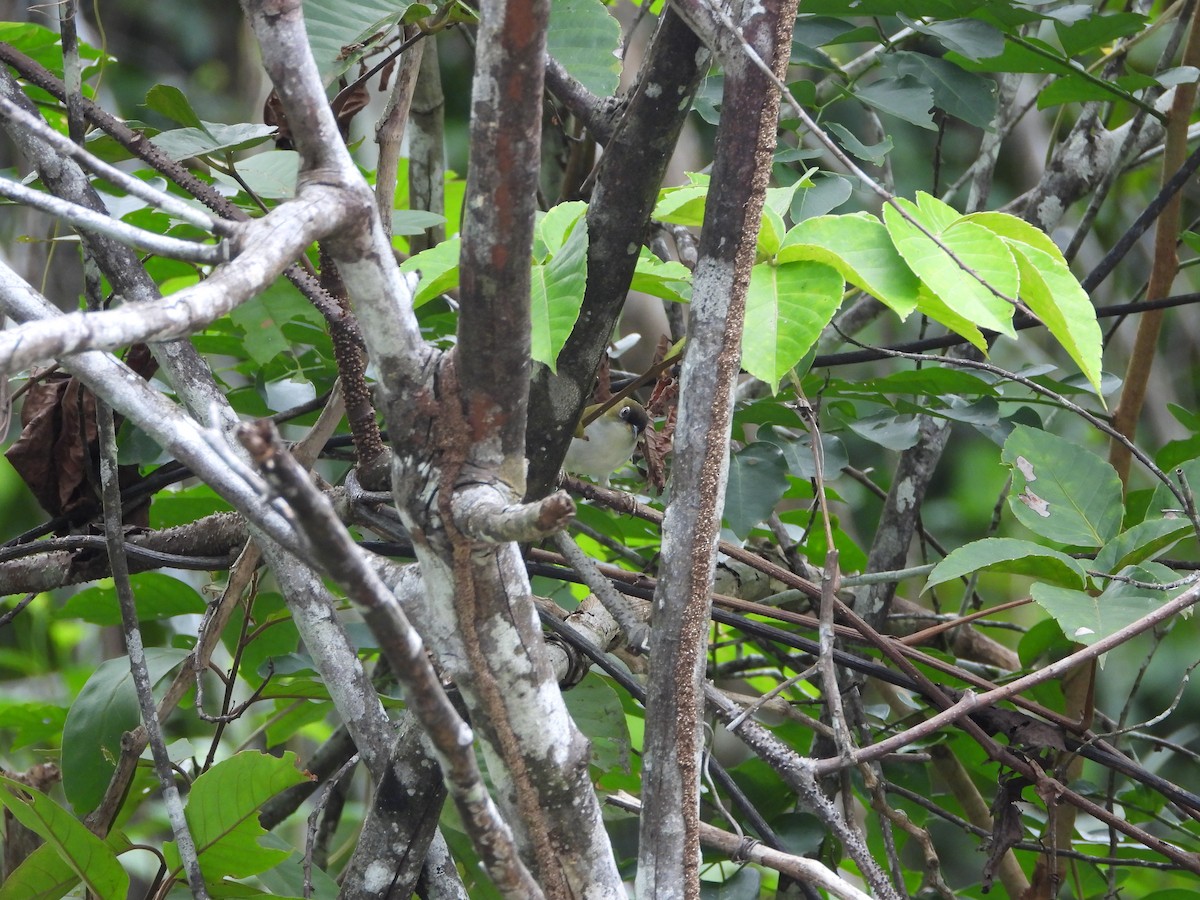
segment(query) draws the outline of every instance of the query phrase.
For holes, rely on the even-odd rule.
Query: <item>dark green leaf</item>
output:
[[[139,622],[169,618],[179,615],[204,613],[206,602],[190,585],[158,572],[133,573],[131,580]],[[56,613],[56,618],[78,618],[96,625],[117,626],[122,622],[115,588],[98,586],[83,590],[71,597]]]
[[[620,81],[621,65],[618,55],[621,39],[621,28],[601,0],[553,0],[550,11],[550,25],[547,35],[547,53],[565,66],[568,72],[590,91],[600,96],[609,96],[615,93]]]
[[[1122,489],[1117,473],[1108,463],[1074,443],[1049,433],[1017,425],[1005,443],[1001,461],[1012,470],[1012,485],[1008,504],[1020,522],[1036,534],[1064,544],[1085,547],[1100,547],[1117,535],[1122,520]]]
[[[928,577],[925,590],[975,572],[992,571],[1025,576],[1071,588],[1082,589],[1087,585],[1087,574],[1082,564],[1066,554],[1027,541],[1004,538],[987,538],[964,545],[953,551],[935,567]]]
[[[755,442],[731,457],[723,516],[730,529],[737,535],[744,538],[751,530],[769,516],[788,487],[787,464],[779,447],[768,442]]]
[[[981,128],[987,128],[995,117],[996,109],[995,85],[992,80],[964,70],[950,61],[914,52],[898,51],[886,57],[885,70],[890,70],[900,77],[911,76],[932,90],[934,104],[951,116]]]
[[[157,84],[146,94],[145,105],[176,123],[203,131],[204,125],[197,114],[193,110],[185,94],[176,87],[171,85]]]
[[[949,50],[956,51],[968,59],[977,60],[999,55],[1004,49],[1003,33],[994,26],[981,20],[968,18],[943,21],[924,22],[901,15],[901,21],[918,32],[936,38]]]
[[[880,111],[897,117],[925,129],[937,130],[930,111],[934,103],[932,90],[910,76],[899,78],[884,78],[865,87],[856,87],[853,94],[858,100]]]
[[[78,815],[83,815],[95,808],[102,798],[121,752],[121,735],[140,724],[141,718],[127,656],[103,661],[86,683],[71,706],[63,732],[62,766],[64,792]],[[188,651],[162,648],[147,648],[145,654],[152,684],[156,684],[186,657]]]
[[[848,426],[860,437],[894,451],[900,452],[914,446],[917,440],[919,428],[919,421],[911,415],[897,416],[890,413],[881,413],[847,421]]]

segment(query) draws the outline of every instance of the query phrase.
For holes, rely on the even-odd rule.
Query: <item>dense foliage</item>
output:
[[[81,896],[618,897],[1187,896],[1200,873],[1193,640],[1200,443],[1190,265],[1200,247],[1190,138],[1200,67],[1200,4],[973,0],[607,5],[599,0],[485,0],[478,4],[359,0],[242,0],[244,19],[206,4],[114,3],[90,21],[70,3],[0,27],[0,123],[5,131],[0,307],[7,459],[0,467],[0,804],[5,808],[0,898]],[[631,463],[600,485],[559,472],[573,436],[628,396],[653,418]]]

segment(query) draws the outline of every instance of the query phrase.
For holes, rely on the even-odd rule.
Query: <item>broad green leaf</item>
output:
[[[823,216],[803,220],[787,233],[777,253],[777,261],[783,263],[807,259],[824,263],[836,269],[845,280],[874,296],[904,319],[917,307],[918,279],[898,252],[886,228],[877,218],[866,213]]]
[[[11,752],[33,744],[55,745],[61,733],[68,709],[64,707],[49,703],[35,702],[20,702],[13,700],[0,700],[0,730],[9,734],[8,748]]]
[[[900,76],[910,76],[931,89],[934,104],[951,116],[981,128],[987,128],[993,120],[996,110],[995,84],[991,79],[967,71],[947,60],[909,51],[898,51],[885,56],[885,67]]]
[[[1046,234],[1030,224],[1013,216],[997,212],[987,212],[966,217],[966,221],[978,223],[1003,239],[1014,253],[1021,276],[1020,297],[1062,345],[1100,395],[1102,373],[1102,334],[1090,299],[1070,270],[1060,250]]]
[[[852,419],[847,422],[848,427],[862,438],[897,452],[901,452],[908,449],[917,443],[920,423],[914,415],[898,415],[888,412]]]
[[[49,844],[42,843],[25,860],[0,883],[0,900],[58,900],[78,885],[81,879],[69,866],[65,866],[55,847]]]
[[[989,383],[969,372],[946,365],[899,371],[883,377],[857,382],[856,386],[865,393],[926,395],[934,397],[944,397],[948,395],[980,395],[990,397],[997,395],[996,389]]]
[[[791,219],[797,223],[816,216],[823,216],[842,205],[850,198],[853,189],[850,181],[842,176],[826,173],[818,173],[812,178],[813,187],[801,188],[794,197],[791,209]]]
[[[357,0],[353,3],[346,3],[341,0],[304,0],[303,8],[309,43],[322,77],[326,84],[356,63],[372,36],[390,30],[401,21],[410,4],[407,0]]]
[[[1105,85],[1110,83],[1123,90],[1133,93],[1160,83],[1155,79],[1149,76],[1137,74],[1116,78],[1102,84],[1077,74],[1061,76],[1039,91],[1037,98],[1037,109],[1046,109],[1067,103],[1079,103],[1093,101],[1102,101],[1111,102],[1114,98],[1114,92]]]
[[[942,231],[952,226],[963,218],[953,207],[930,194],[923,191],[918,191],[915,196],[915,203],[925,217],[926,227]]]
[[[401,266],[401,271],[406,273],[415,272],[421,274],[415,293],[413,303],[415,309],[441,294],[456,289],[459,283],[459,264],[461,241],[459,237],[455,236],[408,259]]]
[[[816,467],[813,452],[811,435],[803,434],[797,440],[780,436],[771,425],[759,429],[759,439],[774,444],[780,448],[788,465],[788,471],[791,476],[804,479],[816,478]],[[843,443],[836,435],[822,434],[820,444],[823,455],[822,460],[822,468],[824,479],[828,482],[835,480],[849,463],[848,456]]]
[[[1054,258],[1031,246],[1011,244],[1020,270],[1022,283],[1021,298],[1061,344],[1093,386],[1103,403],[1103,393],[1101,388],[1103,339],[1092,303],[1079,283],[1065,266],[1058,266]]]
[[[779,447],[769,442],[754,442],[731,456],[723,516],[729,528],[742,539],[757,525],[767,519],[788,488],[787,463]]]
[[[547,53],[564,65],[568,72],[593,93],[599,96],[612,96],[616,91],[620,81],[621,63],[618,55],[621,42],[621,28],[601,0],[554,0],[551,4],[549,29],[547,33]]]
[[[409,236],[421,234],[428,229],[447,223],[445,216],[424,210],[395,209],[392,214],[392,235]]]
[[[71,706],[63,731],[62,764],[64,793],[79,815],[93,811],[102,798],[121,752],[121,736],[141,723],[141,717],[127,656],[103,661],[88,680]],[[151,683],[156,684],[188,655],[184,649],[148,648],[145,652]]]
[[[760,264],[753,267],[747,295],[742,345],[742,368],[765,382],[776,392],[784,375],[799,362],[813,345],[840,305],[844,283],[841,275],[833,268],[818,262],[802,261],[778,265]]]
[[[652,218],[663,222],[694,227],[702,225],[708,188],[708,176],[694,173],[687,173],[691,183],[684,186],[668,188],[661,191]]]
[[[588,236],[586,219],[580,216],[565,243],[547,264],[533,266],[531,286],[531,358],[555,371],[558,355],[569,336],[579,315],[587,285],[587,258]]]
[[[646,293],[660,298],[677,302],[687,302],[691,295],[691,272],[683,264],[676,261],[661,261],[646,248],[640,250],[637,266],[629,290]]]
[[[269,150],[235,163],[241,182],[222,172],[214,170],[213,175],[215,179],[236,190],[243,189],[242,181],[258,197],[266,199],[288,199],[294,196],[299,168],[299,154],[292,150]]]
[[[931,89],[910,76],[899,78],[883,78],[865,87],[856,87],[853,93],[855,98],[880,111],[895,116],[925,129],[937,130],[930,111],[934,104],[933,93]]]
[[[1074,443],[1046,432],[1018,425],[1004,444],[1002,462],[1012,470],[1012,486],[1009,496],[1009,505],[1018,520],[1033,532],[1049,540],[1082,547],[1100,547],[1116,536],[1120,528],[1123,512],[1121,484],[1116,472],[1108,463]]]
[[[761,224],[757,238],[757,254],[759,259],[769,259],[773,257],[778,248],[786,230],[786,225],[781,215],[769,206],[764,205]]]
[[[1168,550],[1192,531],[1190,523],[1183,518],[1151,518],[1133,526],[1106,544],[1097,554],[1092,567],[1097,571],[1110,573],[1119,571],[1126,566],[1141,564]]]
[[[245,352],[259,367],[268,364],[292,346],[281,330],[286,323],[303,320],[323,328],[325,323],[320,315],[286,279],[279,278],[263,292],[233,309],[230,314],[230,320],[242,330]]]
[[[0,776],[0,803],[23,825],[41,836],[57,853],[60,863],[66,865],[94,895],[104,900],[124,900],[129,887],[129,879],[112,849],[102,840],[91,832],[73,815],[44,794],[13,780]]]
[[[870,146],[865,145],[848,129],[836,122],[829,122],[826,126],[829,131],[835,134],[845,150],[858,158],[877,166],[883,165],[887,155],[894,147],[894,143],[890,134],[878,143]]]
[[[995,292],[1015,299],[1019,286],[1019,275],[1016,263],[1006,244],[989,230],[975,223],[960,220],[945,229],[939,228],[935,218],[909,201],[899,198],[896,202],[916,222],[939,241],[940,245],[905,218],[891,204],[884,206],[884,222],[900,254],[916,274],[948,309],[977,326],[1015,337],[1011,321],[1014,307]]]
[[[189,793],[185,813],[206,879],[217,880],[227,877],[244,878],[269,869],[287,858],[288,852],[264,847],[259,840],[267,833],[258,822],[258,811],[267,800],[289,787],[307,781],[307,776],[298,769],[295,753],[289,751],[278,757],[247,750],[222,761],[196,779]],[[164,845],[164,854],[172,867],[179,864],[178,851],[172,841]]]
[[[275,126],[251,123],[243,123],[232,125],[204,122],[202,128],[188,127],[159,133],[152,140],[157,147],[173,159],[178,160],[220,152],[233,152],[256,146],[268,140],[275,132]]]
[[[701,900],[756,900],[761,896],[762,874],[757,869],[747,866],[734,866],[726,873],[719,872],[719,867],[707,868],[702,875],[699,894]]]
[[[255,880],[267,890],[263,893],[264,900],[278,898],[309,898],[313,900],[335,900],[339,895],[339,886],[332,876],[318,866],[311,866],[306,878],[303,854],[297,851],[284,839],[273,833],[263,839],[263,844],[290,852],[289,858],[279,865],[256,876]]]
[[[207,605],[203,598],[187,583],[158,572],[144,572],[130,575],[139,621],[148,621],[173,617],[178,615],[203,613]],[[78,618],[96,625],[115,626],[121,624],[121,615],[115,589],[110,585],[106,587],[94,586],[73,595],[55,614],[55,618]]]
[[[1099,596],[1043,584],[1034,585],[1031,591],[1032,598],[1056,620],[1068,639],[1089,645],[1139,620],[1185,589],[1181,586],[1170,590],[1158,590],[1112,581]],[[1173,571],[1155,562],[1142,566],[1126,567],[1120,574],[1141,582],[1163,584],[1175,581],[1177,577]]]
[[[146,93],[145,106],[181,125],[204,130],[203,124],[192,108],[185,94],[175,86],[163,84],[157,84]]]
[[[973,345],[985,354],[989,351],[988,343],[974,321],[945,304],[938,295],[922,284],[917,293],[917,309],[924,315],[942,324],[955,333],[965,338]]]
[[[534,243],[534,262],[542,263],[560,250],[575,224],[587,210],[587,204],[582,201],[573,201],[558,204],[538,217],[535,228]]]
[[[620,698],[609,682],[594,675],[589,675],[573,689],[564,693],[563,697],[573,720],[591,743],[592,764],[604,772],[616,770],[626,773],[630,772],[630,743],[629,734]]]
[[[977,60],[998,55],[1004,50],[1004,37],[1002,32],[994,26],[981,20],[968,18],[926,23],[901,15],[901,19],[907,26],[920,33],[934,37],[948,49],[959,53],[968,59]]]
[[[1083,565],[1068,555],[1028,541],[1004,538],[988,538],[967,544],[953,551],[937,564],[928,577],[924,590],[975,572],[990,571],[1033,577],[1043,582],[1049,582],[1070,588],[1083,589],[1087,584],[1087,574]]]
[[[1056,23],[1055,28],[1059,40],[1066,54],[1073,57],[1093,51],[1120,38],[1135,34],[1143,29],[1148,21],[1145,16],[1132,13],[1117,13],[1108,15],[1099,15],[1089,14],[1068,25]]]

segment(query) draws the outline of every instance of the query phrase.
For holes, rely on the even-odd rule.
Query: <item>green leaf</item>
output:
[[[34,744],[45,744],[50,745],[57,742],[65,721],[67,712],[65,707],[47,703],[0,700],[0,731],[10,732],[11,738],[7,745],[10,752]]]
[[[233,152],[260,145],[275,134],[275,127],[261,124],[247,123],[228,125],[205,122],[201,128],[187,127],[159,133],[153,139],[153,143],[164,153],[176,160],[220,152]]]
[[[932,89],[908,75],[902,78],[883,78],[865,87],[855,88],[854,97],[869,106],[929,130],[937,130],[930,111],[934,103]]]
[[[158,572],[145,572],[131,575],[130,579],[135,597],[135,605],[140,622],[169,618],[179,615],[203,613],[207,605],[202,597],[187,583]],[[104,587],[95,586],[73,595],[55,614],[55,618],[77,618],[101,626],[116,626],[121,624],[120,610],[115,590],[112,586]]]
[[[1114,581],[1097,597],[1081,591],[1074,591],[1043,584],[1033,585],[1031,597],[1056,620],[1067,638],[1089,645],[1139,620],[1185,589],[1181,586],[1170,590],[1155,590]],[[1126,567],[1120,574],[1141,582],[1165,584],[1176,580],[1176,574],[1164,566],[1149,562],[1146,566]]]
[[[70,813],[44,794],[6,777],[0,776],[0,803],[23,825],[36,833],[55,849],[58,856],[94,895],[104,900],[124,900],[129,887],[129,879],[112,849]]]
[[[987,128],[995,117],[996,109],[995,83],[991,79],[967,71],[947,60],[913,52],[898,51],[885,56],[885,67],[900,76],[910,76],[931,89],[934,104],[951,116],[981,128]]]
[[[349,4],[339,0],[304,0],[303,5],[305,21],[309,42],[323,80],[327,84],[335,77],[345,72],[360,59],[372,36],[389,31],[402,20],[410,4],[405,0],[357,0]]]
[[[762,213],[762,219],[757,239],[756,253],[760,259],[769,259],[774,256],[787,229],[782,216],[769,206],[764,205]]]
[[[640,251],[637,265],[629,290],[644,293],[675,302],[688,302],[691,294],[691,272],[683,264],[676,261],[661,261],[643,246]]]
[[[968,59],[977,60],[998,55],[1004,50],[1004,35],[995,26],[981,20],[968,18],[926,23],[901,15],[899,19],[915,31],[934,37],[948,49],[959,53]]]
[[[1055,28],[1059,40],[1066,55],[1073,57],[1094,51],[1120,38],[1135,34],[1143,29],[1148,21],[1145,16],[1132,13],[1117,13],[1108,15],[1099,15],[1089,14],[1070,24],[1056,23]]]
[[[1116,472],[1108,463],[1074,443],[1046,432],[1020,425],[1013,429],[1003,448],[1002,462],[1012,470],[1012,486],[1008,504],[1019,521],[1036,534],[1053,541],[1081,547],[1100,547],[1118,534],[1123,512],[1121,482]]]
[[[1087,574],[1082,564],[1068,555],[1028,541],[1004,538],[987,538],[967,544],[953,551],[937,564],[928,577],[924,590],[928,590],[947,581],[951,581],[974,572],[991,571],[1031,577],[1070,588],[1083,589],[1087,584]]]
[[[573,720],[591,743],[592,764],[605,773],[615,770],[628,774],[630,770],[631,752],[629,732],[620,698],[608,681],[590,673],[578,686],[562,695]]]
[[[78,814],[86,814],[95,808],[103,797],[121,751],[121,736],[141,723],[141,717],[127,656],[103,661],[88,680],[71,706],[63,731],[62,764],[64,793]],[[145,652],[151,683],[156,684],[187,657],[187,651],[167,648],[148,648]]]
[[[811,435],[805,434],[795,439],[780,436],[772,426],[765,426],[759,430],[759,439],[776,445],[782,450],[791,476],[804,479],[816,478],[816,466],[813,452]],[[826,482],[833,481],[850,462],[843,443],[836,435],[822,434],[820,444],[823,455],[823,475]]]
[[[838,216],[822,216],[802,221],[787,233],[777,253],[777,260],[782,263],[808,259],[824,263],[836,269],[844,279],[880,300],[903,319],[916,309],[919,281],[897,250],[885,226],[876,218],[867,213],[855,213]]]
[[[917,293],[917,309],[924,315],[944,325],[953,332],[962,336],[983,353],[987,353],[989,349],[988,343],[974,321],[943,302],[941,298],[922,283]]]
[[[308,321],[320,327],[325,327],[320,315],[286,279],[279,278],[267,290],[234,308],[230,314],[231,321],[242,329],[245,353],[259,366],[264,366],[289,349],[291,345],[282,332],[283,325],[294,320]]]
[[[688,185],[664,189],[660,194],[652,216],[655,219],[663,222],[694,227],[702,225],[708,188],[708,176],[694,173],[687,173],[691,183]]]
[[[787,464],[781,449],[773,443],[755,442],[731,456],[723,516],[730,529],[742,539],[749,534],[750,530],[770,516],[776,505],[788,488]]]
[[[1191,532],[1191,525],[1186,519],[1170,518],[1153,518],[1134,525],[1106,544],[1097,554],[1092,567],[1097,571],[1109,573],[1117,572],[1129,565],[1137,565],[1152,559],[1169,549]]]
[[[146,95],[145,106],[179,124],[204,131],[203,123],[193,110],[185,94],[175,86],[159,84],[151,88]]]
[[[1012,250],[1020,272],[1020,297],[1062,345],[1100,396],[1102,371],[1102,335],[1091,300],[1070,270],[1061,252],[1047,235],[1032,225],[1013,216],[996,211],[966,216],[966,221],[978,223],[1000,237]]]
[[[0,883],[0,900],[58,900],[79,884],[80,879],[70,867],[63,865],[63,861],[53,845],[42,843],[13,871],[8,873],[4,881]]]
[[[1037,97],[1037,105],[1039,109],[1046,109],[1066,103],[1078,103],[1092,101],[1104,101],[1111,102],[1114,98],[1114,92],[1103,83],[1098,83],[1094,80],[1077,74],[1060,76],[1040,91]],[[1125,91],[1132,93],[1160,83],[1150,76],[1135,74],[1108,80],[1108,82]]]
[[[853,189],[850,181],[842,176],[828,173],[818,173],[812,177],[812,186],[798,190],[792,204],[791,215],[793,221],[798,222],[817,216],[823,216],[842,205],[850,198]]]
[[[457,235],[406,260],[401,266],[401,272],[418,272],[420,276],[413,302],[414,308],[418,308],[430,300],[446,292],[456,289],[459,283],[459,261],[461,245],[461,240]]]
[[[922,207],[901,198],[895,201],[916,222],[940,241],[941,246],[906,219],[890,204],[884,206],[884,221],[898,251],[915,273],[948,309],[977,326],[1015,337],[1011,321],[1014,307],[995,292],[1014,299],[1019,289],[1018,269],[1012,254],[1005,243],[988,229],[972,222],[959,220],[945,228],[939,227],[939,220],[944,221],[945,213],[937,211],[944,206],[927,195],[922,199]]]
[[[901,452],[908,449],[917,443],[920,422],[912,415],[897,415],[887,412],[856,418],[847,422],[848,427],[862,438],[897,452]]]
[[[613,95],[619,85],[622,64],[618,56],[621,40],[621,28],[601,0],[553,0],[551,5],[549,29],[547,33],[547,53],[563,64],[569,73],[594,94],[605,96]]]
[[[883,140],[876,144],[869,146],[865,145],[848,129],[836,122],[828,122],[826,128],[837,136],[844,149],[856,157],[877,166],[883,165],[887,155],[895,147],[891,135],[885,135]]]
[[[446,217],[425,209],[393,209],[392,214],[392,234],[406,236],[417,234],[424,234],[426,230],[446,224]]]
[[[214,766],[195,780],[189,793],[185,815],[199,854],[200,864],[207,880],[216,881],[226,877],[243,878],[265,871],[287,859],[288,852],[263,846],[259,839],[268,834],[258,822],[257,813],[267,800],[291,786],[302,783],[309,778],[297,768],[295,753],[288,751],[278,758],[262,753],[248,751],[238,753]],[[178,850],[172,841],[164,845],[164,853],[172,867],[179,864]]]
[[[213,178],[235,190],[244,190],[243,184],[259,197],[266,199],[289,199],[294,196],[299,168],[299,154],[292,150],[268,150],[237,162],[236,170],[242,182],[218,170],[213,171]]]
[[[742,347],[742,368],[771,386],[773,392],[777,392],[783,376],[798,363],[813,345],[840,305],[844,283],[841,275],[833,268],[818,262],[800,261],[776,266],[760,264],[753,267],[746,302]]]
[[[587,204],[582,201],[573,201],[558,204],[539,216],[536,223],[534,241],[534,262],[543,263],[562,248],[576,223],[587,212]]]
[[[557,358],[578,319],[587,284],[587,256],[588,238],[586,218],[580,216],[565,243],[547,264],[533,266],[531,286],[531,358],[548,366],[552,372],[556,369]]]

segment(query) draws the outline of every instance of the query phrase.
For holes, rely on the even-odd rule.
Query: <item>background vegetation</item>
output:
[[[0,900],[37,896],[754,897],[1189,897],[1200,873],[1194,630],[1200,458],[1195,320],[1197,3],[941,0],[620,6],[585,0],[428,4],[378,0],[186,4],[125,1],[89,9],[7,6],[0,28],[0,118],[5,129],[0,304],[7,457],[0,465],[0,804],[5,808]],[[635,460],[604,486],[558,474],[584,406],[635,394],[656,419]]]

